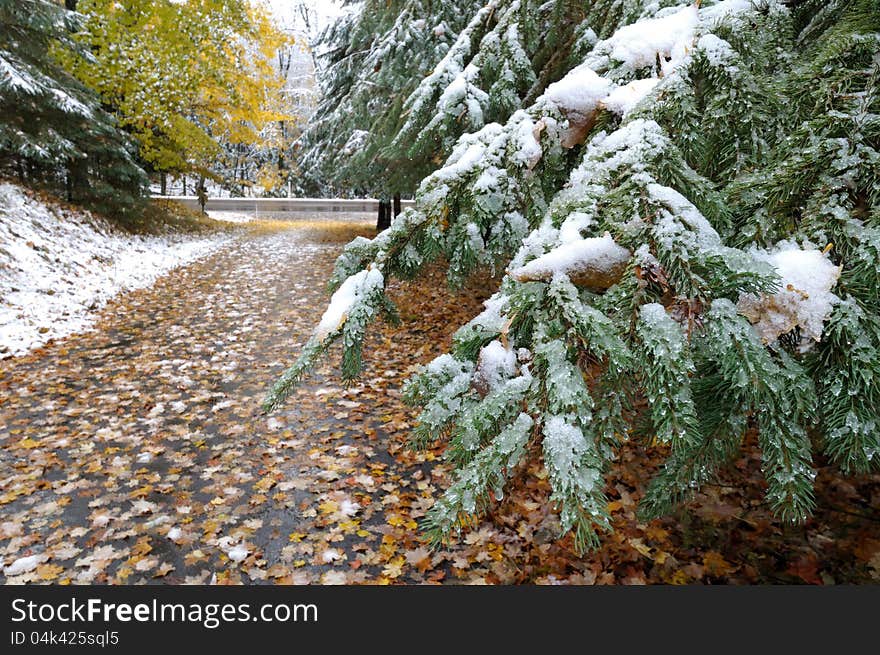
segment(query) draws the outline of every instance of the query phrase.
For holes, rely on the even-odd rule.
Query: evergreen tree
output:
[[[407,97],[445,54],[459,31],[472,16],[472,10],[482,4],[477,0],[454,3],[435,0],[366,0],[327,29],[315,45],[321,90],[321,101],[302,139],[301,170],[314,181],[312,186],[318,191],[332,191],[338,195],[374,194],[387,197],[396,192],[411,193],[417,180],[428,171],[412,175],[413,165],[403,153],[385,152],[385,146],[395,135],[402,106]]]
[[[448,156],[461,134],[477,131],[489,122],[505,122],[535,88],[539,75],[559,66],[559,61],[547,55],[550,49],[570,44],[571,38],[583,15],[581,3],[573,2],[541,3],[531,0],[499,0],[487,4],[477,12],[430,76],[424,79],[404,103],[404,117],[388,150],[404,152],[410,160],[424,163],[415,169],[414,185]]]
[[[145,190],[146,177],[132,158],[133,148],[112,117],[103,111],[95,94],[78,82],[61,67],[58,58],[79,58],[87,56],[72,40],[71,33],[78,27],[77,16],[62,6],[48,0],[0,0],[0,169],[17,175],[22,183],[45,184],[54,189],[66,189],[69,200],[87,203],[120,218],[136,209]]]
[[[430,261],[446,261],[449,281],[454,288],[471,274],[486,271],[503,275],[485,309],[454,335],[452,351],[426,366],[405,389],[408,399],[421,408],[414,441],[418,445],[445,438],[447,456],[457,467],[457,479],[429,513],[426,525],[437,540],[466,525],[500,496],[511,473],[539,446],[564,531],[572,531],[579,548],[593,547],[609,524],[603,477],[623,440],[663,443],[669,449],[660,473],[646,485],[641,515],[647,519],[670,512],[733,459],[748,433],[755,431],[762,456],[768,503],[786,521],[802,521],[813,508],[814,459],[818,454],[836,462],[845,473],[880,469],[880,1],[723,0],[680,5],[674,1],[600,0],[584,5],[584,18],[570,29],[560,65],[535,65],[535,42],[529,34],[554,24],[544,18],[570,3],[491,3],[478,9],[443,62],[408,100],[413,125],[430,126],[418,149],[441,154],[455,132],[453,116],[467,117],[445,163],[420,183],[415,204],[377,238],[354,240],[337,260],[326,313],[295,364],[275,383],[266,408],[277,406],[335,341],[343,344],[343,379],[355,379],[361,368],[361,345],[369,323],[380,315],[394,319],[394,308],[384,293],[389,277],[412,278]],[[487,93],[480,68],[510,35],[530,60],[533,78],[499,66]],[[402,162],[414,143],[404,135],[387,146]],[[404,124],[399,134],[425,134]]]

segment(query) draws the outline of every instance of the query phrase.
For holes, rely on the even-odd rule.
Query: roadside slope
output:
[[[129,234],[87,211],[76,211],[44,200],[14,184],[0,182],[0,358],[20,355],[51,340],[88,329],[94,321],[97,311],[120,291],[146,287],[171,269],[193,261],[215,250],[229,240],[228,234],[143,236]]]

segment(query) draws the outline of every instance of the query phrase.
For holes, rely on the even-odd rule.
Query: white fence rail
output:
[[[378,199],[331,199],[309,198],[230,198],[215,197],[206,199],[206,211],[224,211],[248,213],[254,213],[315,212],[357,213],[362,212],[377,212],[379,203]],[[197,196],[152,196],[153,199],[179,202],[190,208],[198,209],[199,205]],[[404,208],[413,205],[413,200],[403,200],[401,204]]]

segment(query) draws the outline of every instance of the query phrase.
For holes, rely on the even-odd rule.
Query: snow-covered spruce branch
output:
[[[535,73],[523,42],[524,36],[521,27],[528,2],[492,0],[477,12],[433,71],[406,100],[403,107],[405,119],[388,148],[392,153],[405,152],[413,159],[430,158],[438,151],[447,152],[459,135],[475,131],[497,118],[505,118],[521,107],[520,99],[536,82]]]
[[[388,172],[379,154],[396,134],[403,102],[443,56],[483,3],[478,0],[453,3],[439,3],[428,0],[410,0],[390,6],[384,0],[363,2],[359,9],[348,13],[323,35],[318,46],[322,99],[302,138],[301,167],[321,188],[336,182],[351,192],[352,187],[368,189],[370,193],[388,193],[388,185],[379,184]],[[429,171],[417,167],[418,180]],[[409,179],[411,174],[407,171],[400,174]]]
[[[781,2],[707,2],[659,9],[647,2],[642,14],[593,40],[584,61],[546,89],[530,107],[460,138],[445,165],[422,182],[414,207],[374,240],[357,239],[339,256],[331,283],[336,291],[312,345],[344,339],[347,351],[385,302],[382,286],[389,277],[412,277],[428,262],[445,257],[453,287],[482,265],[506,274],[483,312],[455,332],[452,353],[439,357],[408,383],[406,396],[422,408],[414,440],[421,445],[445,437],[459,476],[425,521],[437,540],[459,529],[503,492],[506,481],[533,445],[539,445],[563,531],[573,531],[578,548],[593,546],[608,522],[603,479],[620,441],[642,436],[668,445],[670,455],[642,501],[645,519],[673,510],[734,457],[749,430],[756,430],[771,505],[784,520],[801,521],[812,509],[812,436],[847,470],[876,470],[878,404],[880,397],[879,265],[880,100],[876,54],[880,21],[875,2],[834,3],[836,22],[811,23],[812,2],[795,12]],[[588,15],[607,21],[612,3],[597,2]],[[300,377],[319,350],[308,350],[292,372]],[[282,401],[290,387],[275,391],[271,404]],[[805,28],[815,34],[807,44],[798,37]]]
[[[538,131],[527,112],[518,112],[505,129],[493,123],[477,133],[463,137],[445,166],[422,183],[416,209],[406,209],[391,227],[372,240],[360,236],[351,242],[337,260],[329,286],[334,293],[327,311],[299,359],[274,386],[265,404],[267,409],[275,408],[292,392],[296,385],[333,341],[339,338],[352,345],[352,355],[346,355],[342,374],[347,380],[356,377],[360,369],[360,344],[355,337],[363,338],[363,327],[349,322],[350,316],[375,317],[382,307],[393,313],[390,302],[384,294],[384,276],[391,275],[407,279],[417,275],[424,265],[444,255],[450,260],[449,279],[453,286],[459,284],[480,265],[492,266],[509,258],[510,249],[528,232],[529,221],[518,211],[522,206],[545,206],[541,187],[527,183],[538,179],[531,167],[560,167],[558,161],[563,155],[558,136],[558,121],[550,115],[559,111],[548,106],[547,127]],[[468,195],[474,204],[476,222],[449,221],[456,210],[445,203],[453,192]],[[483,239],[483,229],[492,235],[487,244]],[[538,139],[547,144],[545,157]],[[497,216],[507,206],[509,210]]]

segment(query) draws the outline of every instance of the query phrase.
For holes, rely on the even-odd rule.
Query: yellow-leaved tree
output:
[[[99,93],[104,104],[116,114],[122,126],[138,140],[140,157],[148,168],[165,179],[165,174],[212,176],[212,165],[227,146],[236,144],[259,145],[266,124],[287,119],[278,100],[283,82],[274,63],[275,55],[290,39],[275,27],[264,9],[247,0],[79,0],[75,9],[84,16],[77,38],[87,45],[93,55],[92,59],[65,57],[65,64],[76,77]]]

